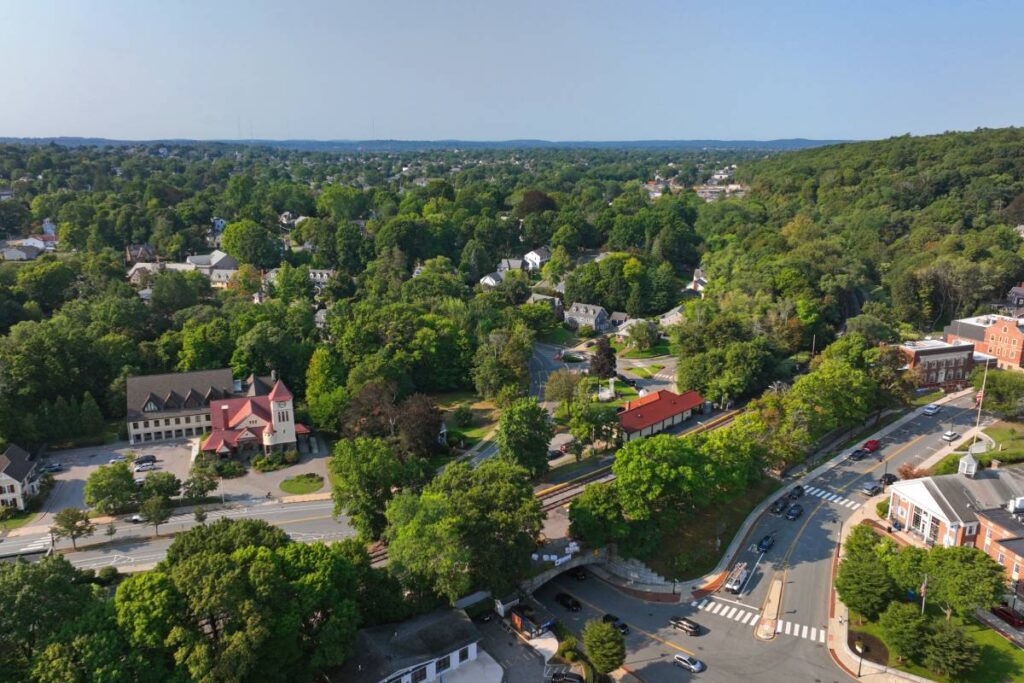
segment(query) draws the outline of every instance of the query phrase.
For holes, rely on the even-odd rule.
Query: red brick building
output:
[[[943,331],[945,341],[949,343],[973,344],[977,352],[995,357],[997,367],[1004,369],[1020,369],[1024,352],[1024,320],[1000,315],[984,315],[952,321]]]
[[[905,342],[898,347],[907,359],[907,367],[919,377],[920,387],[939,387],[947,389],[961,388],[968,383],[970,374],[974,366],[975,349],[974,344],[957,341],[953,342],[927,339],[923,340]]]

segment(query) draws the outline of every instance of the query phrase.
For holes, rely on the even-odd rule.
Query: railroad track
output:
[[[565,506],[581,494],[589,484],[614,481],[615,477],[611,470],[611,465],[606,465],[591,472],[571,480],[537,491],[536,495],[541,505],[541,510],[546,513],[557,508]],[[738,409],[723,414],[695,428],[686,431],[680,437],[688,436],[716,429],[731,423],[742,410]],[[379,566],[386,563],[388,555],[386,546],[380,543],[370,549],[369,553],[372,566]]]

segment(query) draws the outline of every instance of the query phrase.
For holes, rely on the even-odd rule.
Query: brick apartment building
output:
[[[1024,320],[1001,315],[990,314],[955,320],[945,327],[943,331],[945,342],[951,343],[973,344],[977,352],[995,357],[998,369],[1020,369],[1024,352]]]
[[[939,340],[926,339],[904,342],[898,347],[907,359],[907,368],[919,376],[920,387],[939,387],[947,389],[961,388],[967,384],[975,362],[975,347],[973,343],[958,341],[950,342]]]

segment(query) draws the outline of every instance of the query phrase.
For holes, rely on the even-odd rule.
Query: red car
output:
[[[872,453],[880,449],[881,443],[877,440],[869,440],[863,444],[863,449],[871,453]]]
[[[991,612],[1015,628],[1021,628],[1024,624],[1024,617],[1017,612],[1006,606],[999,606],[991,609]]]

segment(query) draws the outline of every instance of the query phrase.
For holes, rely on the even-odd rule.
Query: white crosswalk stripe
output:
[[[716,614],[722,609],[723,605],[722,603],[715,603],[711,609],[710,608],[711,613]]]
[[[808,486],[804,488],[808,494],[831,503],[845,507],[849,509],[857,509],[861,504],[860,502],[846,498],[839,494],[827,490],[812,486]]]
[[[826,629],[823,628],[811,627],[783,620],[779,620],[776,625],[776,634],[780,634],[789,635],[819,643],[826,643]]]
[[[690,602],[691,606],[699,610],[745,624],[755,624],[760,613],[756,608],[726,603],[707,598],[699,602],[697,601]]]
[[[728,611],[723,612],[723,616],[727,618],[732,618],[733,614],[737,611],[737,607],[732,607],[727,610]]]

